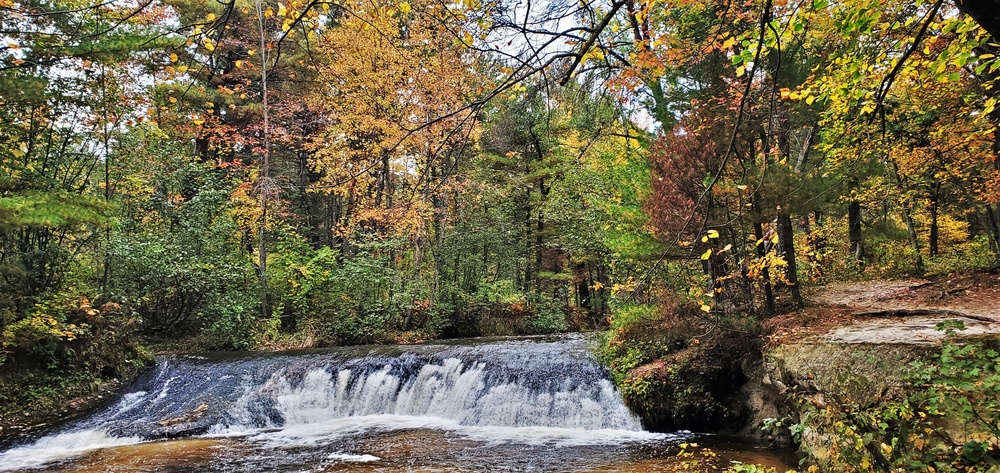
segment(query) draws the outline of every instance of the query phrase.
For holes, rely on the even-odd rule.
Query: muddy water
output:
[[[230,472],[547,471],[600,472],[673,471],[694,458],[718,471],[734,460],[786,468],[788,456],[684,432],[666,434],[645,432],[587,350],[587,340],[580,336],[530,338],[468,341],[408,347],[365,347],[276,354],[189,356],[160,359],[157,368],[136,382],[120,399],[88,418],[66,425],[49,435],[0,453],[0,470],[60,472]],[[689,446],[692,442],[711,446],[711,451]],[[683,443],[691,456],[677,457]]]

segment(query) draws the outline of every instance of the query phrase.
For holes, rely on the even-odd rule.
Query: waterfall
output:
[[[112,404],[88,417],[68,424],[50,435],[0,454],[0,469],[26,467],[49,458],[63,458],[98,448],[176,437],[248,437],[280,442],[320,439],[370,429],[432,428],[454,431],[470,437],[505,441],[581,443],[608,442],[654,435],[642,431],[638,420],[624,405],[606,373],[589,354],[585,337],[577,335],[399,347],[358,347],[265,354],[235,354],[164,357]]]

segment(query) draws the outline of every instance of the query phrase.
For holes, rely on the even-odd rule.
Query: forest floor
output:
[[[770,346],[799,342],[817,337],[845,343],[934,343],[945,337],[945,332],[937,329],[938,324],[946,320],[960,320],[965,327],[962,336],[978,336],[1000,334],[1000,273],[968,272],[932,280],[916,279],[882,281],[840,282],[805,288],[806,308],[777,316],[765,322],[768,335],[767,342]]]

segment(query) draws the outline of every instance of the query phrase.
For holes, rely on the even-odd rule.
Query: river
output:
[[[592,359],[585,336],[574,334],[561,336],[463,340],[408,346],[374,346],[268,353],[166,356],[102,410],[0,453],[0,471],[81,472],[226,472],[441,471],[486,472],[508,471],[581,472],[674,471],[682,462],[696,459],[719,470],[734,460],[788,468],[788,454],[775,453],[690,432],[654,433],[643,430],[638,419],[627,409],[603,368]],[[694,457],[677,457],[682,449]]]

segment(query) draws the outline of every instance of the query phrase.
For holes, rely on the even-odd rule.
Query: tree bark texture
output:
[[[792,224],[789,213],[785,210],[779,209],[777,220],[777,227],[781,253],[787,264],[786,269],[786,277],[795,307],[800,308],[804,306],[804,301],[801,294],[798,283],[794,244],[794,236]]]

